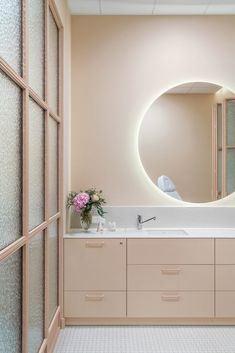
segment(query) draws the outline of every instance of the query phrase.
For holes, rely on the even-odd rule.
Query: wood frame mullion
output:
[[[45,59],[44,66],[44,98],[45,102],[47,105],[48,107],[48,54],[49,50],[48,45],[49,39],[48,41],[49,35],[49,23],[48,14],[49,4],[48,0],[44,0],[44,11],[45,9],[44,17],[44,21],[45,29],[44,33],[45,37],[44,46],[44,61]]]
[[[55,114],[50,110],[49,109],[49,114],[53,119],[59,123],[61,123],[61,119],[62,121],[61,117]]]
[[[63,56],[64,48],[64,30],[61,24],[61,28],[59,30],[59,92],[59,116],[61,117],[61,121],[59,125],[59,133],[58,156],[58,176],[59,198],[58,202],[59,210],[62,216],[60,218],[58,224],[59,235],[58,244],[58,259],[59,257],[58,266],[58,273],[60,274],[58,277],[58,304],[60,307],[60,325],[62,329],[65,325],[65,322],[63,312],[64,312],[63,307],[63,271],[63,240],[64,220],[63,216],[64,200],[64,192],[63,187],[64,183],[63,178],[64,177],[63,173],[64,155],[63,157],[64,145],[63,140],[64,142],[63,133],[64,129],[63,108],[63,78],[64,74],[63,70],[64,66]]]
[[[49,217],[49,184],[48,186],[49,180],[49,156],[48,152],[49,144],[49,130],[48,132],[49,124],[49,113],[48,86],[49,88],[48,81],[49,81],[48,74],[48,65],[49,59],[48,61],[49,49],[49,18],[48,14],[49,10],[49,4],[48,0],[45,0],[44,4],[45,8],[45,53],[44,60],[45,58],[44,77],[44,93],[46,106],[45,117],[45,220],[47,225],[45,231],[44,237],[45,241],[44,246],[45,244],[45,276],[44,281],[45,289],[44,294],[45,292],[44,315],[44,335],[47,340],[50,332],[48,328],[49,324],[49,236],[48,231],[49,221],[48,223]]]
[[[58,212],[54,215],[49,218],[48,223],[50,224],[57,220],[59,219],[57,218],[60,218],[62,214],[61,213],[60,211]]]
[[[22,250],[22,280],[23,286],[22,299],[23,303],[22,316],[22,353],[28,353],[29,311],[29,248],[30,240],[40,232],[43,231],[44,243],[44,329],[44,339],[40,348],[39,352],[42,353],[50,351],[52,346],[52,341],[49,332],[55,339],[56,325],[61,324],[62,317],[63,299],[62,286],[63,280],[61,277],[62,272],[63,238],[63,148],[63,105],[62,101],[63,95],[63,33],[62,22],[59,15],[54,1],[50,0],[44,0],[44,7],[45,13],[44,25],[45,29],[44,36],[44,96],[40,97],[29,85],[29,53],[28,12],[29,0],[22,0],[22,29],[21,74],[17,73],[3,58],[0,58],[0,68],[22,91],[22,200],[22,236],[10,244],[0,251],[0,261],[16,252],[20,249]],[[44,165],[45,169],[44,178],[44,189],[45,193],[44,208],[44,220],[41,224],[30,231],[28,222],[29,212],[29,100],[30,96],[44,111]],[[58,103],[59,101],[58,113],[53,112],[49,105],[48,96],[48,54],[49,50],[48,46],[49,30],[48,17],[50,9],[58,28],[59,43],[58,64],[59,89],[58,94]],[[52,323],[49,322],[48,314],[49,292],[49,247],[48,226],[53,222],[57,222],[59,234],[58,240],[59,244],[58,265],[59,278],[58,283],[58,306]],[[48,154],[48,148],[49,136],[48,125],[50,116],[57,122],[58,140],[58,209],[56,215],[50,216],[49,212],[49,180],[48,169],[49,165]]]
[[[222,104],[222,194],[222,198],[226,196],[227,194],[227,155],[226,151],[227,139],[227,135],[226,131],[227,127],[226,121],[227,113],[227,100],[225,99]]]
[[[216,200],[217,198],[218,191],[216,190],[218,189],[217,186],[217,104],[215,104],[212,109],[212,200]]]
[[[63,28],[63,26],[60,16],[58,12],[57,7],[55,3],[55,0],[48,0],[50,9],[52,12],[54,18],[56,22],[57,26],[59,30]]]
[[[58,259],[59,257],[58,266],[59,275],[58,282],[58,305],[60,309],[60,325],[63,329],[64,325],[63,308],[63,231],[64,227],[63,212],[64,203],[63,190],[63,98],[63,70],[64,64],[63,60],[64,42],[64,35],[62,22],[58,13],[54,0],[49,0],[49,7],[51,11],[58,28],[59,42],[59,51],[58,55],[59,59],[59,65],[58,72],[59,80],[58,84],[59,84],[58,98],[59,102],[58,111],[58,116],[50,109],[50,116],[55,119],[58,123],[58,190],[58,196],[58,210],[61,214],[57,221],[58,227],[59,236],[58,245],[59,250]]]
[[[47,104],[46,103],[33,89],[29,87],[29,94],[30,96],[42,109],[47,110],[48,108]]]
[[[22,158],[23,166],[23,193],[22,197],[23,207],[23,215],[22,220],[23,236],[25,237],[26,241],[25,245],[23,249],[23,339],[22,337],[23,344],[23,348],[22,353],[28,353],[28,317],[29,287],[29,226],[28,222],[29,210],[29,135],[29,102],[28,89],[25,89],[23,96],[23,107],[24,111],[23,116],[23,154]]]
[[[48,151],[48,120],[49,118],[48,111],[49,110],[45,111],[45,130],[44,134],[45,142],[44,140],[45,146],[45,152],[44,175],[44,188],[45,196],[44,203],[45,219],[46,227],[44,231],[44,253],[45,265],[44,288],[44,294],[45,298],[44,307],[44,335],[47,340],[48,337],[48,320],[49,304],[48,306],[49,300],[49,246],[48,231],[49,221],[48,223],[49,217],[49,196],[48,192],[49,188],[48,181],[49,183],[48,166],[49,163],[48,158],[49,158]]]
[[[22,196],[23,209],[22,220],[22,229],[26,242],[23,248],[23,252],[22,256],[23,262],[22,267],[23,289],[23,297],[22,330],[22,353],[28,353],[29,321],[29,238],[28,240],[29,232],[29,226],[28,222],[29,212],[29,91],[28,87],[29,79],[29,47],[28,24],[28,0],[23,0],[22,3],[23,10],[22,15],[22,75],[26,86],[23,93],[23,127],[22,138],[23,142],[22,157],[22,163],[23,167],[22,174],[23,181]]]
[[[10,67],[3,58],[0,57],[0,69],[13,81],[21,88],[23,89],[27,88],[27,85],[23,78]]]
[[[29,238],[31,238],[37,234],[43,231],[44,231],[44,230],[47,226],[47,222],[45,221],[44,220],[41,224],[31,230],[30,230],[29,234]]]
[[[48,221],[45,221],[38,226],[32,229],[29,233],[29,238],[32,238],[33,237],[38,233],[42,231],[44,231],[49,224],[56,220],[60,217],[61,217],[61,212],[57,212],[57,213],[49,218]]]
[[[8,247],[3,248],[0,252],[0,262],[10,255],[12,254],[19,249],[25,245],[26,241],[26,237],[20,237],[12,243],[7,246]]]

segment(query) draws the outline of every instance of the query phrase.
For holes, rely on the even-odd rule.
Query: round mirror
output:
[[[141,124],[139,134],[139,153],[144,169],[154,184],[168,195],[177,199],[189,202],[210,202],[222,198],[235,191],[235,95],[230,91],[216,84],[201,82],[191,82],[174,87],[155,100],[146,113]]]

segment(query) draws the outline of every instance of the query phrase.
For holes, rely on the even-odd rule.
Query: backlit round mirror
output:
[[[224,197],[235,191],[235,94],[227,89],[215,84],[202,82],[191,82],[174,87],[155,100],[146,113],[141,124],[139,134],[139,153],[144,169],[154,184],[168,195],[177,199],[189,202],[210,202]]]

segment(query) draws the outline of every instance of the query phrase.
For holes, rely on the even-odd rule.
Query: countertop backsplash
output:
[[[105,228],[108,227],[108,222],[115,222],[117,228],[135,228],[137,225],[137,215],[141,215],[143,220],[156,216],[156,221],[150,221],[143,225],[143,228],[219,228],[235,228],[235,207],[226,206],[220,207],[204,207],[200,206],[186,207],[175,207],[169,206],[165,207],[161,206],[106,206],[104,211],[108,212],[104,216],[106,221]],[[71,228],[80,228],[79,217],[72,215],[71,218]]]

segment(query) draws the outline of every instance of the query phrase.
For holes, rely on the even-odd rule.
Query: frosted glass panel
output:
[[[32,88],[42,97],[44,96],[44,0],[28,0],[29,18],[29,83]]]
[[[229,194],[235,191],[235,149],[230,149],[228,150],[227,151],[227,190],[228,194]]]
[[[30,97],[29,106],[29,228],[30,230],[41,223],[44,219],[44,112]]]
[[[55,22],[52,14],[50,10],[49,13],[49,56],[48,65],[49,63],[48,71],[49,79],[48,83],[49,95],[49,104],[51,108],[54,112],[58,113],[58,55],[59,45],[58,38],[59,40],[58,32],[58,28]]]
[[[0,70],[0,201],[0,250],[21,236],[21,199],[22,191],[21,168],[21,145],[22,123],[22,113],[21,108],[22,100],[21,89]]]
[[[48,229],[49,247],[49,323],[50,323],[56,311],[58,304],[58,231],[57,222],[53,222],[49,227]]]
[[[227,102],[227,144],[230,145],[235,145],[235,100],[231,100]]]
[[[57,213],[58,209],[58,201],[57,203],[58,195],[58,125],[56,121],[52,118],[50,116],[49,123],[49,208],[50,216],[51,216]]]
[[[21,251],[17,251],[17,252],[11,255],[7,258],[0,262],[0,352],[5,353],[21,353],[21,340],[22,314],[21,310],[22,304],[22,300],[21,296],[22,290],[22,268]]]
[[[17,73],[21,74],[21,65],[22,61],[21,56],[21,47],[22,43],[21,38],[21,0],[0,0],[0,55]]]
[[[222,147],[222,106],[221,104],[217,104],[217,143],[218,147]]]
[[[44,244],[43,233],[39,233],[39,234],[33,237],[29,244],[29,348],[28,353],[37,353],[43,341],[44,336],[43,332],[44,328]]]

